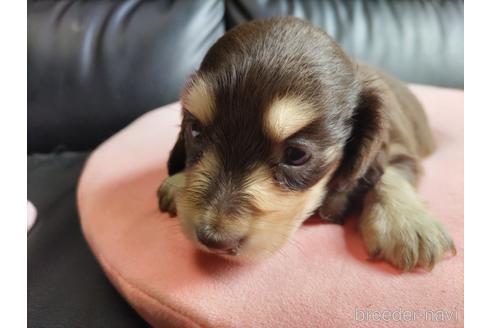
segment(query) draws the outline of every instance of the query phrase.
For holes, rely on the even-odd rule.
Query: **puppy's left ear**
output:
[[[342,160],[329,183],[327,195],[319,211],[322,218],[332,221],[340,222],[347,214],[347,205],[353,194],[361,189],[377,182],[383,172],[384,158],[382,150],[386,132],[386,123],[381,91],[374,86],[367,84],[360,93],[358,103],[349,122],[351,126],[351,134],[344,147]]]

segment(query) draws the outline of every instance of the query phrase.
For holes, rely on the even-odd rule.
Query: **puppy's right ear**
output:
[[[328,191],[326,197],[319,210],[319,214],[324,219],[341,223],[348,213],[350,200],[357,194],[378,181],[383,172],[384,162],[384,157],[381,151],[386,130],[382,96],[381,91],[367,83],[359,96],[358,106],[354,110],[353,115],[350,120],[351,134],[344,147],[342,160],[328,185]]]
[[[171,176],[176,174],[184,170],[186,166],[186,152],[184,138],[183,133],[183,129],[181,129],[177,141],[172,150],[169,157],[167,165],[168,171],[168,175]]]
[[[352,130],[351,135],[344,147],[344,152],[342,160],[330,183],[330,188],[339,191],[345,191],[354,186],[359,179],[366,176],[371,167],[379,164],[378,155],[381,149],[384,140],[385,128],[384,108],[381,91],[371,86],[366,86],[359,96],[359,104],[355,109],[351,120]],[[377,180],[382,173],[383,172],[373,178]]]

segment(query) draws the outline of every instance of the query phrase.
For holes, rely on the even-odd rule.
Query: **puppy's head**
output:
[[[203,248],[239,259],[256,259],[272,253],[281,247],[304,220],[318,208],[325,197],[327,185],[341,164],[347,163],[346,144],[352,133],[354,112],[361,101],[362,88],[356,76],[354,65],[334,42],[322,31],[300,20],[283,18],[244,24],[225,34],[209,51],[197,72],[191,77],[182,94],[183,117],[181,134],[186,154],[185,185],[177,197],[176,203],[180,222],[186,235]]]

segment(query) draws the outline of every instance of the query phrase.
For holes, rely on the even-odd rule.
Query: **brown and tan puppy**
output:
[[[307,218],[317,211],[325,219],[341,223],[350,210],[360,209],[360,232],[370,256],[387,260],[404,271],[419,266],[430,268],[449,250],[454,252],[453,241],[439,222],[435,220],[419,199],[415,187],[421,174],[420,159],[432,152],[433,143],[425,113],[416,99],[402,83],[378,71],[355,62],[323,31],[301,20],[293,18],[275,18],[246,23],[229,31],[209,50],[198,71],[191,77],[182,94],[183,119],[179,137],[168,162],[169,177],[161,185],[158,192],[160,209],[178,215],[184,233],[201,248],[232,258],[250,260],[262,258],[277,251]]]

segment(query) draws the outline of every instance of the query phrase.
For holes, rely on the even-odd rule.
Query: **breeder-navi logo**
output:
[[[356,307],[355,309],[354,318],[357,321],[387,321],[404,322],[417,321],[440,322],[458,321],[458,312],[454,310],[436,309],[438,310],[421,309],[413,310],[399,308],[395,309],[360,309]]]

